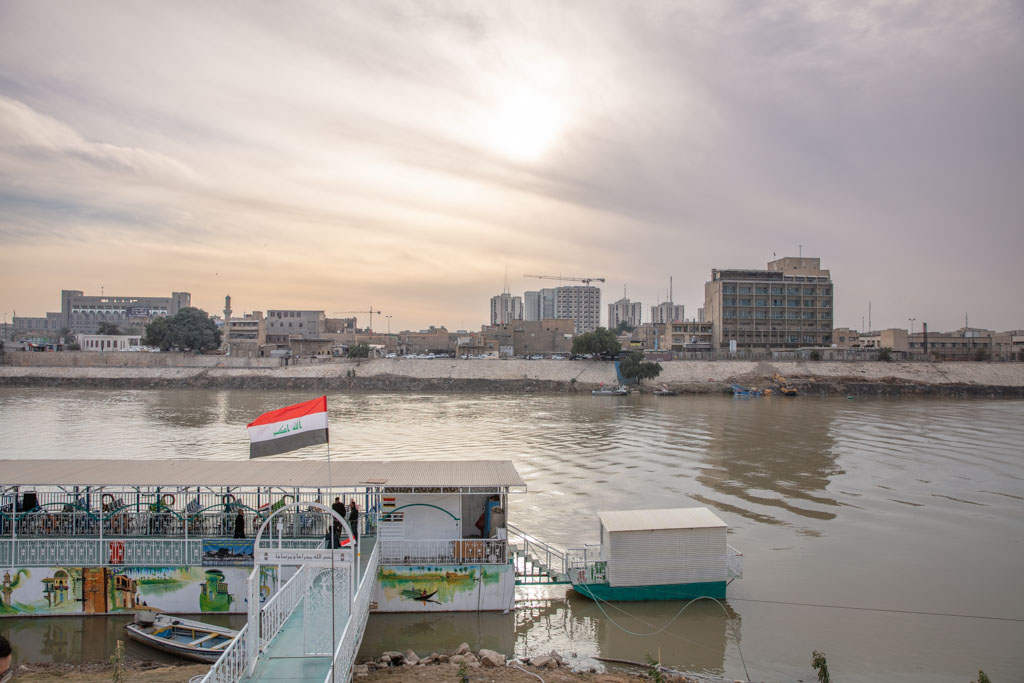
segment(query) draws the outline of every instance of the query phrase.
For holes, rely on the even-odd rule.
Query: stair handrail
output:
[[[528,556],[532,545],[538,552],[538,559],[543,554],[545,567],[561,575],[568,575],[568,570],[565,550],[558,548],[527,533],[514,525],[506,523],[509,534],[521,538],[524,544],[524,551]],[[558,566],[554,565],[557,560]]]

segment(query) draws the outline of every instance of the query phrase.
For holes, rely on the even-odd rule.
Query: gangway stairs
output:
[[[567,572],[567,560],[565,551],[551,545],[526,533],[513,525],[508,524],[508,540],[510,555],[515,571],[516,585],[545,585],[570,583]]]

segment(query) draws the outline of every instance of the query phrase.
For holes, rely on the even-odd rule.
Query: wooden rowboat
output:
[[[139,613],[134,622],[125,625],[129,638],[168,653],[184,658],[207,663],[215,663],[237,635],[239,631],[168,615]]]

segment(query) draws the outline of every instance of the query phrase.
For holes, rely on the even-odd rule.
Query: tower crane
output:
[[[331,314],[353,315],[351,314],[369,314],[370,318],[370,322],[369,329],[372,333],[373,323],[373,314],[381,314],[381,310],[374,310],[371,304],[369,310],[348,311],[335,311]]]
[[[548,279],[562,281],[566,281],[581,282],[587,285],[594,281],[605,283],[605,278],[601,277],[594,277],[590,278],[582,277],[570,277],[541,275],[534,275],[524,274],[523,277],[542,279]]]

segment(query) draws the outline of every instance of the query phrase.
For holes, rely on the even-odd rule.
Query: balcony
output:
[[[506,539],[474,539],[382,539],[377,542],[380,552],[380,562],[384,565],[412,565],[433,564],[450,565],[473,564],[506,564],[508,560],[508,545]]]

